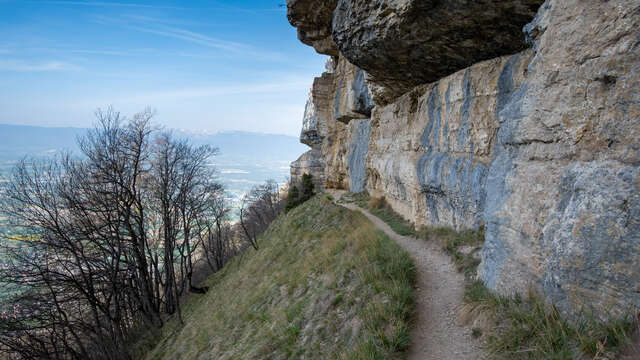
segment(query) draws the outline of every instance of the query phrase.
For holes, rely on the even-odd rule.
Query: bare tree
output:
[[[203,245],[205,258],[210,269],[214,272],[220,270],[233,255],[235,255],[236,248],[233,242],[235,235],[234,229],[228,221],[228,217],[231,213],[231,209],[225,200],[224,195],[210,198],[208,210],[208,216],[199,222],[201,239]]]
[[[258,250],[258,236],[261,235],[283,210],[285,203],[281,196],[277,183],[273,180],[269,180],[263,184],[255,187],[243,197],[239,211],[239,222],[245,239],[254,249]]]
[[[168,133],[160,133],[151,126],[152,112],[147,110],[127,120],[110,109],[97,112],[98,126],[78,141],[83,157],[75,158],[66,154],[49,161],[23,161],[16,167],[2,207],[12,226],[21,231],[22,237],[3,246],[2,256],[8,264],[0,270],[0,283],[12,286],[15,292],[9,302],[11,309],[0,308],[0,350],[19,354],[26,359],[48,358],[59,359],[129,359],[126,349],[129,333],[141,326],[163,326],[162,313],[179,313],[181,293],[186,286],[192,287],[191,278],[202,229],[199,225],[209,215],[213,200],[221,196],[222,190],[206,162],[217,152],[209,146],[194,147]]]

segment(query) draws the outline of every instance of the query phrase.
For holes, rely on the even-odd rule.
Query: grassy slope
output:
[[[285,359],[298,358],[321,359],[386,359],[401,358],[409,340],[409,320],[412,316],[414,268],[409,256],[360,214],[331,204],[326,198],[318,196],[278,219],[262,239],[260,251],[253,251],[231,262],[224,270],[208,279],[209,293],[203,296],[191,296],[184,308],[185,325],[181,327],[175,320],[165,327],[155,348],[146,354],[146,359]]]
[[[502,360],[521,359],[551,359],[560,360],[589,359],[602,360],[619,359],[626,346],[630,341],[632,333],[640,331],[639,324],[631,319],[620,319],[604,323],[586,314],[583,319],[568,320],[562,317],[556,308],[546,303],[533,291],[525,297],[518,296],[506,297],[493,294],[479,281],[471,281],[475,276],[480,260],[473,254],[481,248],[484,240],[484,229],[457,232],[447,228],[433,228],[423,227],[416,231],[414,226],[399,215],[382,199],[371,198],[365,193],[343,195],[344,201],[353,202],[366,209],[383,220],[398,234],[441,243],[442,249],[451,256],[459,271],[464,272],[469,280],[465,292],[465,307],[459,315],[467,323],[472,326],[474,336],[483,338],[488,359]]]

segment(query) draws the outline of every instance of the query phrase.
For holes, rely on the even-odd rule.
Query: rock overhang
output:
[[[288,0],[288,17],[291,24],[297,27],[301,42],[312,46],[320,53],[333,56],[342,55],[350,62],[368,73],[372,82],[381,87],[375,96],[377,103],[387,103],[419,85],[431,83],[481,61],[516,53],[528,47],[522,28],[533,20],[544,0],[520,0],[504,1],[482,0],[387,0],[365,1],[343,0]]]

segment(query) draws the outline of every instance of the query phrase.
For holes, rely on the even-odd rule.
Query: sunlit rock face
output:
[[[321,145],[324,137],[324,134],[318,123],[318,119],[317,108],[313,100],[313,94],[310,92],[305,108],[302,128],[300,138],[300,142],[311,147]]]
[[[326,72],[314,81],[301,141],[313,147],[322,165],[323,186],[384,196],[397,212],[418,225],[453,227],[458,230],[486,226],[486,237],[478,277],[499,294],[523,293],[534,287],[567,314],[590,308],[603,317],[619,315],[640,303],[640,0],[563,0],[533,1],[355,1],[339,0],[332,11],[330,32],[336,48]],[[471,35],[467,26],[477,29]]]
[[[536,54],[527,67],[527,80],[521,86],[506,84],[512,94],[499,112],[500,126],[495,144],[496,156],[488,170],[487,199],[484,216],[487,228],[486,241],[479,276],[492,288],[502,293],[523,292],[530,283],[538,286],[548,298],[564,310],[579,310],[582,306],[595,308],[597,312],[619,314],[640,303],[640,161],[640,1],[611,1],[549,0],[541,8],[535,20],[525,28]]]
[[[354,119],[367,119],[371,117],[371,112],[374,106],[371,92],[365,79],[367,74],[362,70],[350,64],[342,57],[337,66],[337,81],[335,90],[336,92],[334,100],[334,116],[336,120],[346,123]]]
[[[297,184],[301,183],[303,174],[308,174],[312,175],[315,188],[319,191],[324,191],[324,164],[321,152],[317,149],[312,149],[303,154],[295,161],[291,165],[291,180],[293,184]]]
[[[447,226],[457,229],[476,228],[484,223],[487,174],[495,155],[495,143],[500,124],[497,111],[507,102],[510,90],[504,87],[505,72],[512,83],[517,87],[525,81],[524,71],[533,53],[529,51],[515,56],[498,58],[480,63],[442,79],[436,83],[419,87],[397,99],[394,103],[374,109],[372,136],[369,161],[371,176],[369,188],[372,193],[386,198],[400,214],[418,225]]]
[[[292,166],[292,179],[301,177],[303,172],[310,173],[321,182],[320,188],[335,188],[361,192],[365,190],[366,178],[366,160],[369,142],[371,112],[374,107],[365,72],[340,57],[337,61],[328,60],[325,73],[315,79],[305,108],[301,138],[301,142],[313,148],[322,158],[325,170],[321,173],[317,173],[318,167],[307,169],[296,162],[294,171]]]

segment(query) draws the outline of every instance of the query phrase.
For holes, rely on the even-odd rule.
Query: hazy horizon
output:
[[[283,184],[290,175],[290,163],[306,150],[307,146],[300,143],[297,137],[287,135],[242,131],[227,131],[213,134],[184,132],[174,132],[177,137],[187,139],[194,145],[210,145],[219,149],[218,154],[209,160],[209,165],[216,169],[216,177],[224,186],[230,202],[235,203],[253,187],[261,184],[270,179]],[[24,158],[33,159],[46,159],[67,150],[76,155],[82,155],[77,145],[77,138],[90,128],[68,127],[54,127],[23,125],[0,124],[0,199],[3,186],[17,163]]]
[[[191,129],[177,128],[162,126],[162,130],[165,130],[189,134],[190,135],[217,135],[241,133],[260,135],[268,135],[289,137],[299,139],[299,134],[294,135],[272,132],[268,132],[244,130],[224,130],[214,131],[203,129]],[[0,126],[6,126],[27,127],[51,129],[66,129],[87,130],[92,128],[96,123],[89,123],[85,126],[71,126],[43,125],[35,125],[14,123],[0,122]]]

